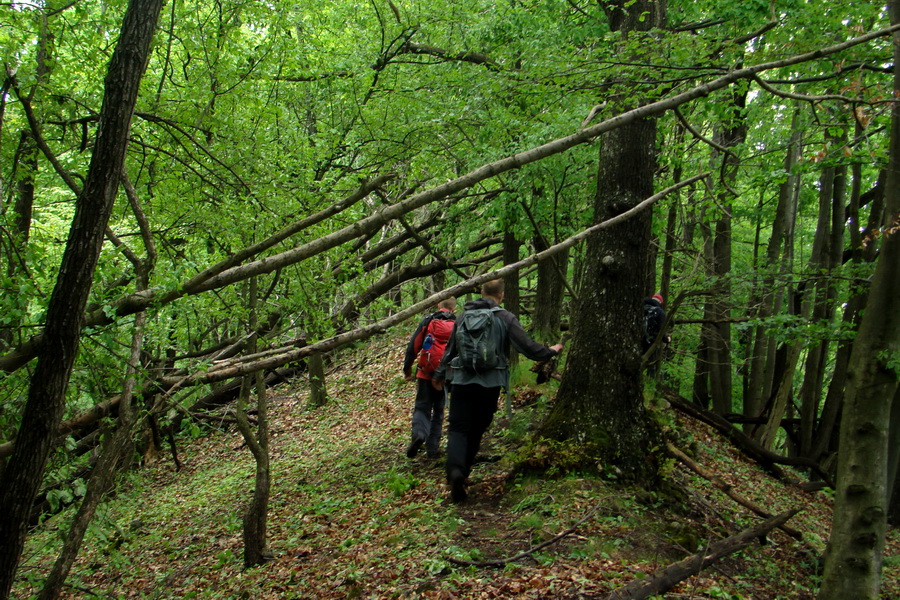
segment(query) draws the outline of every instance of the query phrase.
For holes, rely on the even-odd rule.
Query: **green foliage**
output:
[[[397,497],[401,496],[408,491],[417,487],[420,483],[419,479],[411,474],[398,472],[392,468],[385,475],[383,485]]]

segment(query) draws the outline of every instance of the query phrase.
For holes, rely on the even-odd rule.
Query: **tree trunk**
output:
[[[307,360],[307,364],[310,388],[308,406],[312,408],[324,407],[328,400],[325,374],[324,359],[322,353],[317,352],[309,356]]]
[[[720,148],[724,149],[729,153],[720,155],[720,151],[716,150],[713,156],[713,162],[723,161],[723,190],[718,193],[717,205],[724,207],[715,224],[714,238],[707,241],[710,276],[715,285],[715,293],[708,302],[705,313],[710,323],[704,326],[709,363],[710,388],[713,410],[721,414],[732,412],[733,362],[731,352],[731,324],[729,319],[731,304],[731,287],[729,281],[732,259],[732,226],[731,209],[734,199],[733,187],[740,164],[740,158],[730,150],[742,144],[746,138],[747,130],[744,114],[747,92],[736,88],[732,92],[732,103],[723,123],[719,126],[715,138]]]
[[[784,160],[784,171],[787,175],[786,179],[779,187],[778,202],[770,236],[766,251],[765,262],[761,267],[766,273],[755,288],[751,300],[755,318],[766,319],[774,314],[779,303],[779,296],[781,292],[775,291],[775,277],[773,271],[779,263],[779,258],[783,248],[787,251],[794,218],[796,191],[799,185],[799,177],[793,173],[794,165],[799,161],[800,155],[801,130],[799,120],[799,111],[795,111],[792,120],[792,134],[787,153]],[[770,378],[772,371],[771,366],[774,356],[774,340],[766,333],[764,325],[755,327],[750,355],[748,394],[744,399],[744,416],[755,417],[761,415],[768,397],[766,391],[771,389],[772,385]]]
[[[645,292],[643,277],[634,277],[646,265],[652,214],[646,212],[590,238],[587,243],[585,284],[582,289],[573,315],[574,337],[566,369],[555,404],[542,428],[542,435],[560,440],[572,440],[588,453],[601,458],[604,467],[613,467],[640,481],[650,481],[656,474],[654,463],[644,450],[654,446],[650,423],[644,409],[640,365],[640,307]],[[655,122],[648,120],[605,135],[601,146],[598,191],[595,202],[595,222],[619,213],[652,194],[654,157]]]
[[[837,452],[835,431],[837,426],[846,385],[847,372],[852,345],[852,340],[842,340],[838,345],[834,360],[833,373],[810,454],[811,459],[821,462],[826,455]],[[853,262],[873,262],[877,256],[877,243],[870,243],[864,246],[862,240],[878,230],[883,217],[883,175],[874,189],[875,194],[870,210],[867,226],[862,232],[858,227],[847,228],[851,241],[850,251]],[[858,331],[861,312],[867,301],[867,282],[857,281],[851,288],[850,297],[843,312],[843,321],[849,330]],[[860,199],[858,182],[861,178],[860,170],[857,165],[854,169],[854,183],[849,206],[848,215],[851,222],[860,223],[859,209]]]
[[[258,370],[251,375],[244,378],[236,412],[239,429],[254,458],[255,464],[254,492],[243,516],[244,566],[248,568],[261,564],[268,558],[267,545],[267,513],[271,482],[267,409],[267,394],[263,370]],[[250,329],[256,329],[258,300],[257,277],[252,277],[249,284]],[[255,436],[252,430],[246,412],[246,408],[254,383],[256,390],[257,425]],[[255,337],[248,346],[248,353],[255,353],[257,344]],[[312,356],[321,358],[321,354],[317,353]]]
[[[544,261],[538,263],[537,283],[534,312],[532,322],[532,337],[536,340],[546,344],[551,345],[559,342],[564,295],[566,283],[564,279],[568,266],[568,251],[558,253]],[[540,252],[550,247],[541,236],[535,236],[534,241],[535,252]]]
[[[808,297],[812,306],[810,318],[814,326],[826,325],[830,326],[834,316],[836,294],[831,274],[840,264],[843,248],[844,213],[846,168],[827,166],[820,177],[818,221],[809,263],[809,274],[813,278],[812,287]],[[811,457],[812,450],[824,385],[825,374],[830,348],[829,339],[815,340],[807,350],[803,381],[799,392],[801,424],[800,429],[800,455]],[[838,137],[826,136],[828,143],[833,153],[847,145],[846,133]]]
[[[68,531],[61,551],[39,595],[39,600],[53,600],[59,597],[66,579],[77,556],[87,529],[99,504],[113,488],[116,473],[124,458],[129,456],[133,445],[131,437],[134,418],[131,403],[136,382],[136,375],[140,362],[146,313],[139,313],[136,318],[132,340],[131,355],[119,407],[119,412],[115,430],[107,433],[102,445],[100,455],[87,483],[87,491]]]
[[[108,70],[98,132],[83,192],[78,197],[74,216],[57,280],[48,305],[45,328],[15,448],[0,483],[0,531],[0,599],[8,598],[24,542],[26,526],[34,496],[38,490],[52,441],[64,410],[66,389],[77,350],[88,297],[122,171],[129,130],[141,79],[147,64],[151,42],[163,0],[131,0],[125,14],[121,34]]]
[[[865,310],[851,353],[841,424],[837,485],[831,537],[827,548],[822,585],[818,596],[820,600],[835,600],[849,598],[876,599],[879,595],[886,523],[887,499],[886,481],[891,404],[898,388],[897,366],[889,362],[896,354],[900,331],[900,178],[900,107],[893,105],[892,110],[890,145],[885,193],[888,218],[882,247]],[[894,92],[900,92],[900,33],[893,34],[894,61]],[[891,24],[900,23],[900,1],[892,0],[888,2]]]
[[[888,453],[888,461],[886,489],[888,494],[888,522],[896,526],[900,520],[900,471],[900,387],[898,387],[891,404]]]
[[[657,458],[646,449],[659,447],[658,434],[644,408],[640,354],[641,308],[645,293],[644,270],[648,263],[652,213],[645,211],[622,223],[601,231],[587,240],[585,275],[573,313],[573,340],[567,364],[554,406],[539,431],[540,435],[573,443],[604,468],[620,474],[625,478],[649,484],[657,477]],[[656,122],[652,119],[642,119],[602,135],[593,221],[598,222],[628,210],[654,193]],[[665,1],[609,2],[604,6],[612,29],[624,32],[645,31],[663,24],[665,17]]]

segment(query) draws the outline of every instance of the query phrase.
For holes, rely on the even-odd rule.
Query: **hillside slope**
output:
[[[271,390],[273,488],[269,516],[269,541],[275,560],[250,571],[242,569],[241,513],[252,492],[253,460],[236,430],[210,431],[180,442],[179,455],[185,468],[176,473],[168,456],[147,468],[131,472],[95,523],[70,578],[66,598],[248,598],[257,599],[294,598],[605,598],[609,592],[760,520],[673,459],[667,467],[669,480],[681,491],[681,500],[620,486],[610,479],[560,473],[556,478],[509,476],[510,456],[551,399],[551,388],[520,389],[512,421],[499,414],[483,449],[485,459],[473,472],[470,501],[458,506],[448,503],[441,462],[421,456],[411,461],[404,456],[415,386],[400,377],[404,340],[384,337],[353,354],[344,354],[327,377],[331,403],[321,410],[305,410],[306,388],[301,382]],[[670,423],[672,437],[692,458],[734,486],[734,490],[774,514],[793,508],[803,508],[787,525],[803,533],[801,542],[780,531],[676,586],[665,598],[813,599],[830,522],[830,501],[826,492],[808,493],[777,482],[750,463],[711,429],[661,409],[661,419]],[[66,514],[46,521],[30,541],[16,597],[27,598],[49,569]],[[892,532],[886,559],[884,598],[899,598],[897,533]],[[499,568],[460,566],[457,562],[513,557],[577,525],[574,531],[542,549]]]

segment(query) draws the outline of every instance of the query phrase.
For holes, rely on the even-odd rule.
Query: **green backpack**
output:
[[[465,310],[456,325],[455,343],[457,354],[453,366],[470,372],[481,373],[507,366],[504,353],[501,347],[506,324],[493,314],[503,309],[499,307]]]

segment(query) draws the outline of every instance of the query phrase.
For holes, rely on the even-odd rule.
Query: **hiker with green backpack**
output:
[[[547,347],[532,340],[514,315],[501,307],[505,289],[503,279],[497,279],[485,283],[481,289],[482,298],[466,303],[463,314],[457,319],[442,359],[432,378],[432,385],[440,391],[446,382],[452,382],[450,401],[446,469],[447,478],[451,489],[451,500],[456,503],[464,501],[467,497],[466,481],[473,465],[484,434],[491,423],[498,406],[501,389],[509,387],[508,359],[510,344],[529,359],[542,362],[548,360],[562,351],[562,343]]]
[[[413,412],[411,430],[411,440],[406,450],[407,458],[414,458],[424,444],[428,458],[438,458],[442,431],[446,396],[445,392],[434,388],[431,383],[431,377],[439,364],[451,334],[455,317],[456,299],[451,297],[438,303],[438,311],[423,318],[408,342],[404,360],[403,371],[405,379],[409,382],[413,380],[412,366],[416,366],[415,378],[418,387]]]

